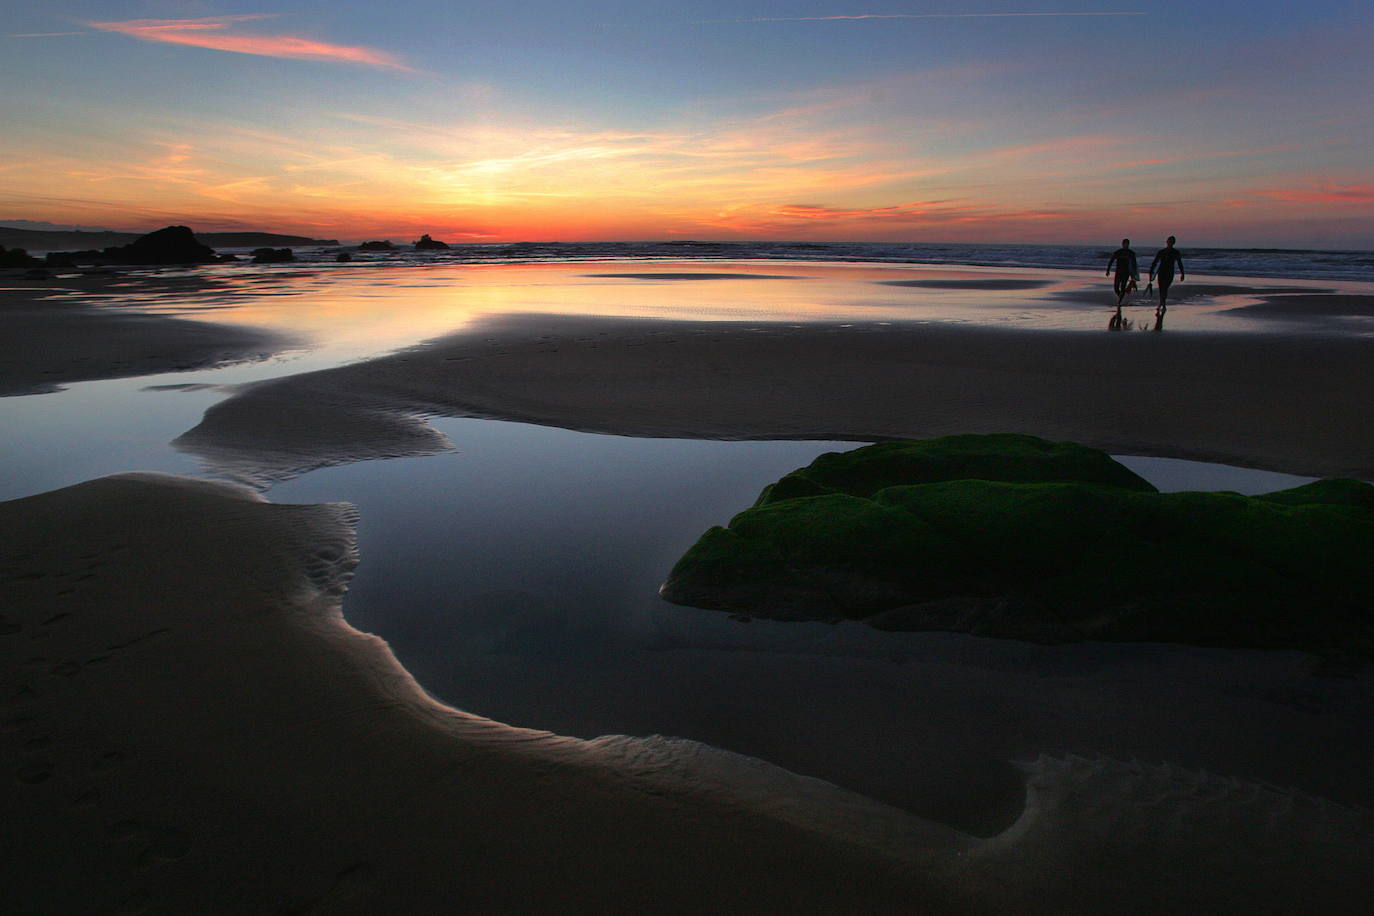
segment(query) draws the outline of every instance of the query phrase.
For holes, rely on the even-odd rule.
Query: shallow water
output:
[[[1049,647],[953,635],[883,633],[859,624],[740,622],[722,614],[668,605],[655,592],[670,566],[703,530],[747,506],[764,485],[821,453],[854,443],[698,441],[624,438],[476,419],[433,420],[456,452],[317,470],[271,490],[277,502],[349,501],[359,506],[361,563],[343,609],[351,624],[384,637],[425,688],[454,705],[510,723],[585,737],[611,733],[680,735],[756,756],[985,835],[1004,827],[1021,808],[1024,778],[1010,762],[1067,753],[1133,758],[1299,787],[1347,803],[1374,805],[1367,774],[1374,750],[1367,726],[1374,704],[1369,673],[1324,671],[1300,654],[1101,644]],[[1066,272],[1014,271],[1015,285],[1044,282],[1034,289],[998,289],[1008,271],[740,263],[655,266],[647,280],[643,264],[222,271],[229,288],[190,289],[159,298],[157,310],[304,333],[311,343],[268,363],[73,385],[64,393],[0,399],[1,498],[20,497],[126,469],[198,473],[192,460],[167,446],[231,385],[374,356],[508,312],[583,313],[748,321],[944,321],[1097,330],[1105,318],[1102,307],[1048,294],[1098,291],[1100,280]],[[1277,490],[1306,479],[1154,458],[1126,458],[1124,462],[1165,489]],[[1171,309],[1171,333],[1227,328],[1261,333],[1274,325],[1242,319],[1213,302]],[[141,302],[133,286],[110,305]],[[893,279],[937,286],[891,286]]]
[[[186,271],[163,271],[168,288],[152,296],[137,282],[104,291],[103,302],[205,320],[264,327],[307,338],[308,345],[285,354],[297,372],[375,356],[479,324],[484,319],[506,315],[594,315],[682,320],[851,323],[855,325],[936,322],[1034,330],[1105,330],[1116,306],[1110,282],[1099,271],[886,264],[836,264],[796,261],[603,262],[583,263],[474,264],[212,265],[187,276]],[[1374,293],[1374,283],[1190,275],[1190,281],[1175,283],[1165,325],[1167,332],[1310,332],[1374,334],[1374,318],[1354,316],[1318,326],[1233,312],[1271,291]],[[1133,329],[1153,328],[1155,302],[1142,288],[1126,299],[1125,316]]]

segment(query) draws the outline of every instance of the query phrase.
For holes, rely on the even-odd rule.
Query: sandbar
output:
[[[0,396],[53,393],[72,382],[194,370],[265,359],[293,343],[287,336],[265,330],[219,324],[98,305],[88,294],[114,288],[118,276],[88,279],[74,284],[86,297],[67,297],[63,282],[7,281],[24,283],[0,290]],[[144,288],[154,292],[156,284],[143,283]],[[177,285],[184,287],[196,281],[184,280]]]
[[[431,454],[449,446],[423,419],[435,415],[497,418],[618,435],[726,439],[820,439],[866,441],[982,432],[1017,432],[1083,443],[1115,453],[1184,458],[1317,476],[1374,477],[1374,427],[1367,423],[1374,338],[1316,334],[1154,334],[1002,329],[940,324],[775,324],[538,316],[491,318],[468,330],[371,361],[251,384],[215,406],[175,444],[201,457],[215,472],[258,485],[319,467],[384,456]]]

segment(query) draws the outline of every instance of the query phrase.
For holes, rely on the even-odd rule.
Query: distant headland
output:
[[[0,225],[0,246],[7,248],[21,248],[31,252],[101,249],[131,244],[141,237],[143,233],[111,231],[59,231],[30,229]],[[198,232],[194,235],[199,242],[213,248],[242,248],[308,246],[338,246],[340,241],[333,239],[317,239],[301,236],[264,232]]]

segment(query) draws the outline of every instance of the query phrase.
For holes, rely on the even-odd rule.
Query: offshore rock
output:
[[[424,234],[414,245],[415,250],[419,251],[424,250],[449,250],[450,246],[446,243],[442,241],[432,239],[429,234]]]
[[[1300,649],[1374,656],[1374,489],[1361,481],[1332,479],[1252,498],[1229,492],[1160,493],[1102,451],[1015,434],[885,443],[823,456],[765,489],[756,504],[723,527],[710,528],[675,566],[660,592],[672,602],[779,620],[861,619],[881,629],[954,631],[1043,642],[1082,640],[1153,641],[1215,646]]]
[[[211,263],[219,260],[214,251],[197,240],[191,229],[184,226],[171,226],[143,235],[128,245],[105,248],[102,259],[119,263],[141,265]]]
[[[6,249],[4,246],[0,246],[0,267],[29,267],[41,264],[39,260],[29,255],[25,249],[21,248]]]

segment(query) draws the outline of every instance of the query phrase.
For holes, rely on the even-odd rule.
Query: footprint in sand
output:
[[[54,767],[52,763],[47,761],[40,761],[23,766],[16,771],[16,777],[20,783],[28,785],[36,785],[47,781],[54,776]]]
[[[182,858],[190,851],[190,837],[175,828],[163,829],[135,820],[122,820],[108,825],[107,832],[115,842],[133,842],[147,844],[137,859],[140,867],[152,867]]]
[[[331,886],[320,896],[295,902],[278,911],[285,916],[302,916],[334,912],[346,904],[358,902],[374,881],[375,867],[368,863],[357,863],[342,870],[337,874]]]
[[[83,791],[78,794],[73,798],[71,803],[74,808],[82,809],[94,807],[100,800],[101,796],[100,790],[96,788],[91,788]]]
[[[125,757],[123,753],[116,751],[109,751],[101,754],[92,762],[91,767],[94,770],[105,770],[118,765],[124,761]]]
[[[142,867],[152,867],[181,859],[189,853],[191,844],[191,837],[173,828],[156,832],[148,846],[140,856],[138,864]]]
[[[35,717],[24,715],[7,717],[3,722],[0,722],[0,733],[10,733],[22,731],[37,723]]]

